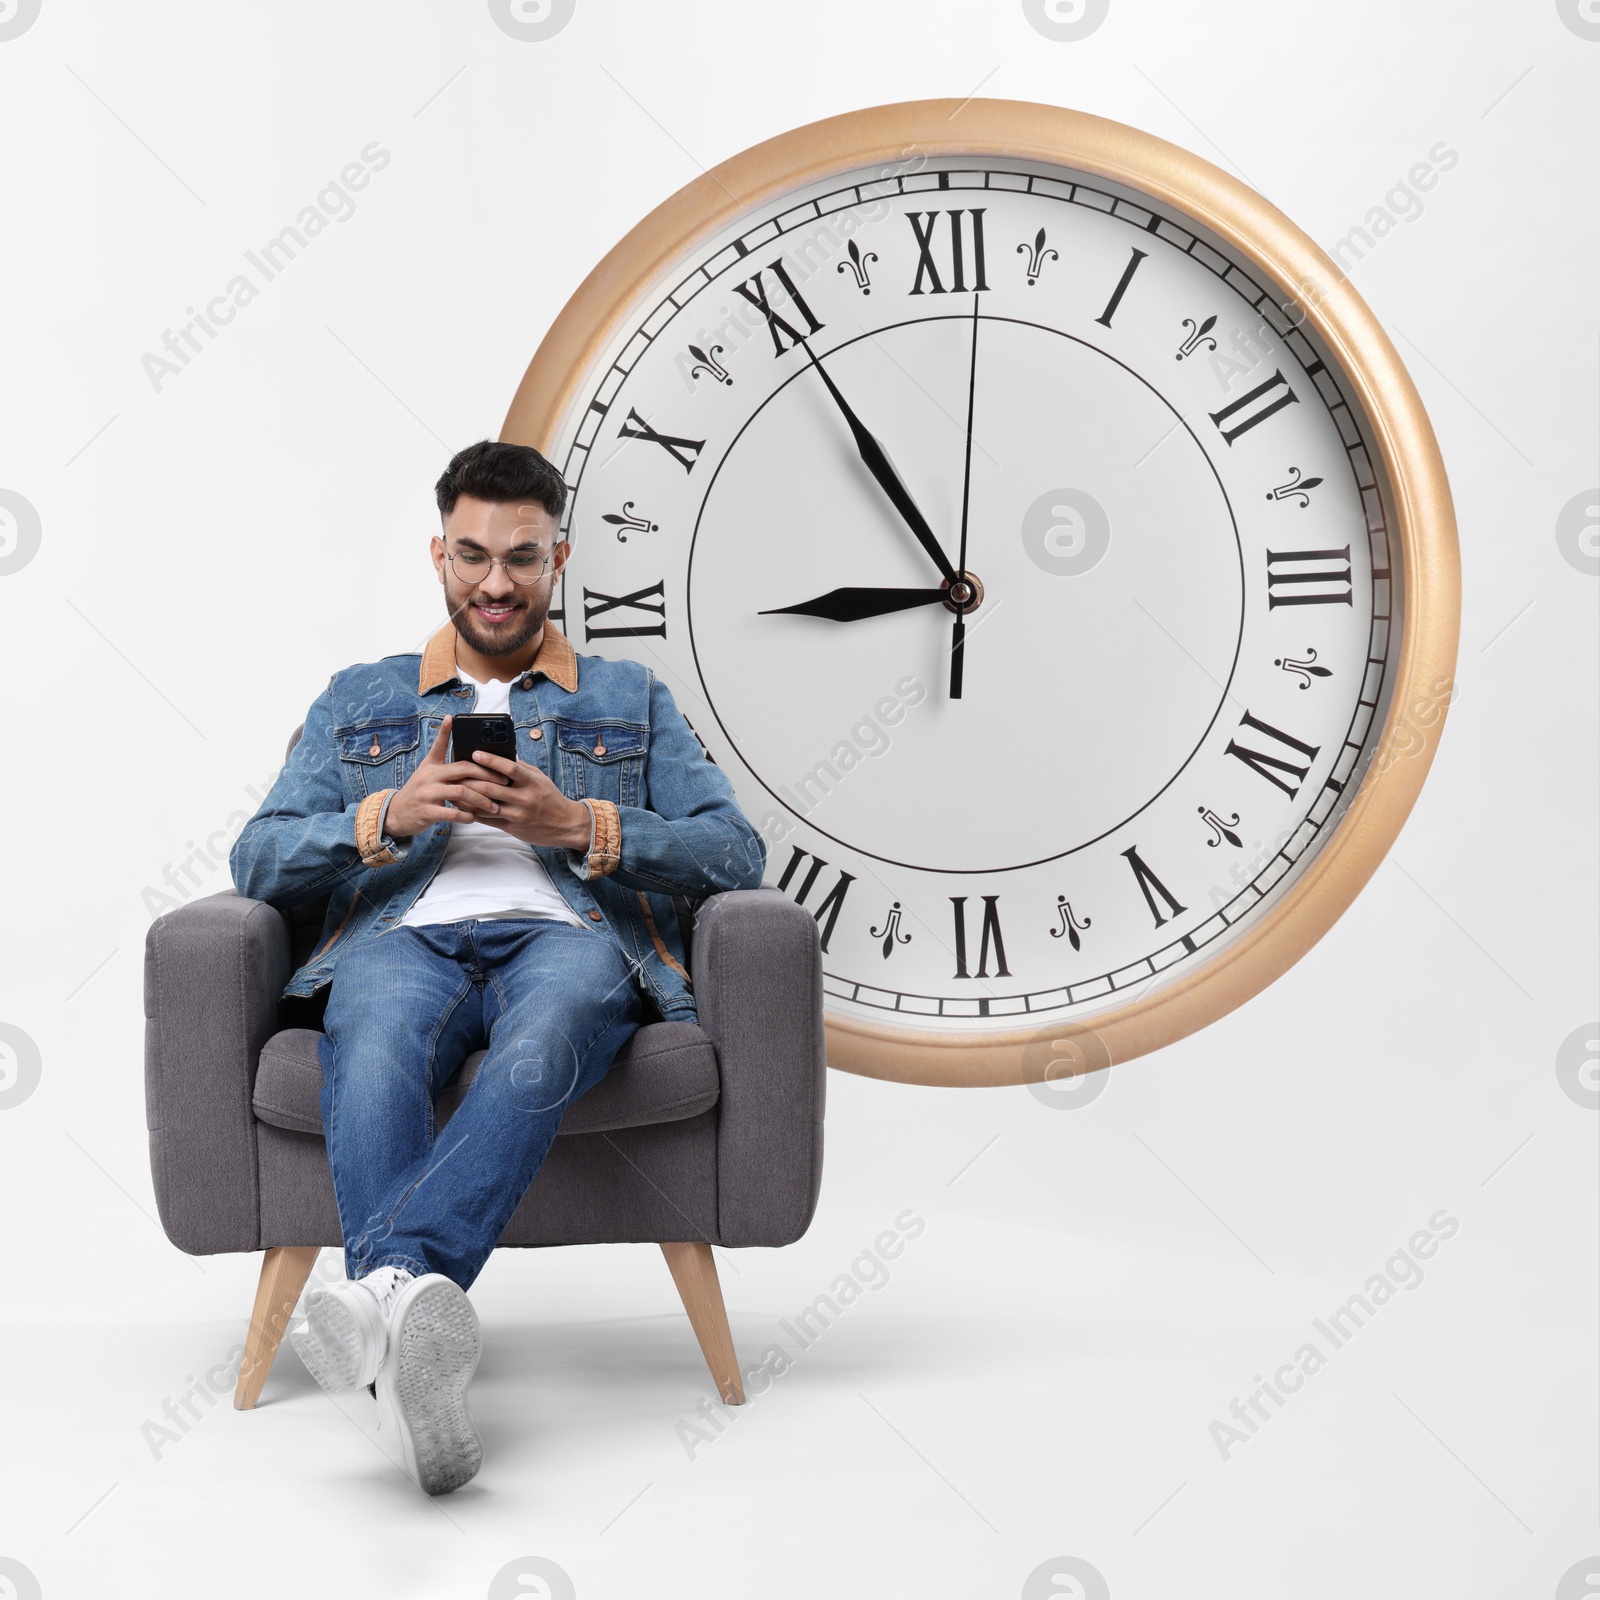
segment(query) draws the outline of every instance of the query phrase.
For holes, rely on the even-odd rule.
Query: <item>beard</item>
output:
[[[541,629],[547,617],[552,594],[548,593],[540,598],[533,587],[513,597],[513,601],[522,607],[492,632],[482,628],[474,614],[469,599],[451,600],[447,592],[447,611],[459,634],[471,648],[486,657],[498,657],[513,654],[522,649]]]

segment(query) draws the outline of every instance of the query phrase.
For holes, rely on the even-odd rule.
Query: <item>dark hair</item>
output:
[[[462,494],[491,503],[505,503],[529,500],[538,501],[558,524],[567,500],[567,488],[559,472],[536,450],[526,445],[482,440],[457,452],[436,484],[435,495],[441,518],[448,517]]]

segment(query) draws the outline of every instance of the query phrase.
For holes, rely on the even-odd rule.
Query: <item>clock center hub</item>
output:
[[[981,604],[984,592],[982,582],[971,571],[962,571],[954,583],[947,579],[942,581],[941,588],[945,590],[945,597],[942,603],[950,611],[963,616],[971,613]]]

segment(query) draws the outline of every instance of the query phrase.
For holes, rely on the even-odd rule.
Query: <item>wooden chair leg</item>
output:
[[[254,1409],[301,1293],[320,1252],[320,1247],[271,1247],[265,1252],[234,1399],[235,1409]]]
[[[662,1250],[711,1373],[725,1404],[743,1405],[745,1397],[711,1245],[703,1242],[662,1242]]]

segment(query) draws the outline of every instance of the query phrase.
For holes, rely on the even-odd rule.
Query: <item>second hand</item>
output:
[[[969,399],[966,438],[963,494],[958,557],[955,571],[964,578],[970,491],[976,363],[976,347],[980,301],[975,293],[973,308],[971,361],[969,375]],[[965,628],[964,613],[958,612],[955,618],[951,653],[950,698],[960,698],[962,691]]]

